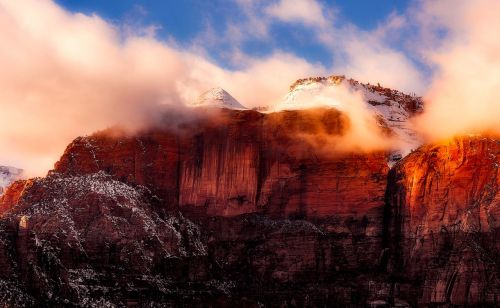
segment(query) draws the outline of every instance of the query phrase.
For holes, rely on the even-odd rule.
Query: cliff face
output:
[[[29,187],[33,184],[33,180],[21,180],[13,182],[10,186],[9,185],[3,195],[0,196],[0,218],[3,213],[8,211],[20,202],[20,200],[23,196],[25,190],[31,188]]]
[[[398,257],[396,267],[415,282],[422,285],[418,300],[423,304],[438,303],[450,303],[456,305],[478,305],[486,303],[498,303],[500,292],[499,273],[500,243],[497,239],[500,231],[500,200],[498,171],[500,154],[500,143],[496,140],[480,137],[460,138],[444,144],[425,146],[411,154],[392,170],[389,179],[388,191],[390,230]]]
[[[369,237],[360,249],[366,249],[366,254],[360,257],[368,264],[379,256],[386,177],[388,170],[385,153],[358,154],[342,153],[333,154],[328,151],[330,146],[321,138],[342,136],[349,124],[348,120],[335,109],[324,110],[292,111],[265,115],[255,112],[224,111],[216,119],[197,124],[188,131],[175,134],[155,131],[131,138],[100,136],[76,139],[56,165],[55,171],[64,174],[87,174],[104,170],[118,180],[146,186],[159,196],[164,210],[180,210],[188,216],[202,220],[215,216],[230,217],[243,214],[262,214],[275,219],[304,219],[321,223],[323,227],[335,233]],[[315,136],[320,140],[312,140],[309,136]]]
[[[357,215],[361,217],[371,210],[382,206],[388,169],[384,153],[357,155],[348,153],[329,154],[326,142],[322,138],[342,135],[349,123],[339,111],[331,110],[294,111],[265,115],[255,112],[224,111],[216,121],[209,120],[192,127],[186,132],[173,133],[154,131],[133,137],[99,135],[76,139],[56,165],[55,171],[64,174],[90,174],[103,169],[118,180],[149,187],[160,197],[167,209],[185,209],[211,216],[233,216],[245,213],[269,213],[277,217],[287,218],[292,216],[324,218],[333,215]],[[314,135],[320,135],[316,141],[308,138]],[[355,192],[363,189],[362,195]]]
[[[127,304],[154,305],[158,303],[223,306],[274,306],[375,305],[382,303],[394,305],[495,305],[499,303],[499,221],[497,172],[500,144],[489,138],[463,138],[447,144],[423,146],[389,170],[386,152],[359,154],[334,151],[335,142],[349,128],[349,121],[336,110],[293,111],[265,114],[249,111],[222,111],[218,115],[170,129],[156,129],[132,136],[113,131],[76,139],[68,148],[49,177],[13,184],[0,200],[0,268],[5,269],[0,276],[0,290],[9,295],[2,300],[11,305],[40,303],[53,304],[123,305]]]

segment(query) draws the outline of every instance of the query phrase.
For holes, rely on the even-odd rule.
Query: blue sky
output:
[[[212,44],[205,44],[204,39],[209,31],[214,36],[223,36],[229,24],[237,24],[246,18],[244,9],[238,4],[238,0],[185,0],[181,1],[133,0],[55,0],[58,4],[73,12],[94,13],[117,25],[131,23],[137,26],[153,25],[157,27],[156,38],[164,40],[173,39],[181,45],[188,46],[196,42],[200,43],[211,58],[221,66],[230,66],[227,59],[227,55],[232,53],[235,46],[234,42],[223,41]],[[249,37],[243,42],[239,42],[237,48],[249,56],[265,56],[278,49],[283,51],[292,53],[305,59],[328,66],[332,64],[333,59],[331,51],[311,36],[311,30],[301,25],[295,25],[288,23],[272,23],[269,27],[269,34],[272,39],[263,39],[259,37]],[[404,13],[412,1],[406,0],[383,0],[377,1],[355,0],[322,0],[318,1],[324,10],[332,13],[330,22],[337,27],[353,25],[360,30],[370,31],[384,23],[391,15]],[[257,1],[252,2],[268,5],[271,1]],[[257,13],[257,18],[265,18]]]

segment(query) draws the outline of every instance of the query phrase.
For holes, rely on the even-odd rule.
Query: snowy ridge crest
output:
[[[216,87],[209,90],[201,95],[191,106],[194,107],[205,107],[224,108],[238,110],[247,110],[247,108],[240,103],[232,96],[226,91],[220,87]]]
[[[290,86],[290,90],[283,99],[274,107],[274,111],[291,110],[298,110],[321,107],[331,108],[335,108],[340,110],[344,109],[347,103],[340,97],[336,95],[338,87],[344,87],[348,90],[354,93],[360,94],[366,107],[379,121],[380,125],[389,128],[399,137],[403,144],[401,152],[402,156],[406,155],[410,150],[418,147],[421,143],[420,138],[412,128],[409,119],[415,115],[423,112],[423,102],[421,97],[384,87],[379,84],[375,85],[361,83],[353,79],[349,79],[342,75],[334,75],[327,77],[314,77],[299,79]],[[321,106],[317,105],[320,100]]]

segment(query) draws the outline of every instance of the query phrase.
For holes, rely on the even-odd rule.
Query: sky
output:
[[[73,139],[117,124],[132,132],[160,122],[158,106],[167,107],[184,117],[196,117],[188,105],[210,88],[222,87],[246,107],[274,106],[281,101],[295,80],[312,76],[344,75],[362,82],[376,84],[423,96],[425,112],[414,121],[414,129],[428,142],[450,139],[457,135],[485,133],[500,135],[500,39],[498,35],[500,4],[499,0],[393,0],[368,1],[354,0],[185,0],[181,1],[87,0],[0,0],[0,164],[25,168],[29,176],[46,174]],[[366,113],[356,93],[334,91],[324,95],[322,99],[341,99],[354,106],[350,115],[352,123],[365,123]],[[358,150],[375,139],[369,125],[360,125],[367,128],[345,143]]]
[[[62,6],[74,12],[83,12],[89,14],[97,14],[116,24],[121,24],[129,22],[157,27],[156,36],[161,39],[167,40],[172,38],[180,44],[187,46],[203,39],[203,34],[209,29],[216,35],[225,36],[228,26],[238,22],[246,17],[245,7],[240,4],[244,1],[224,0],[200,0],[166,1],[108,0],[104,1],[96,0],[79,1],[75,0],[56,0]],[[261,56],[271,54],[273,50],[278,49],[298,55],[310,61],[319,62],[327,66],[332,64],[333,60],[329,50],[309,37],[311,30],[305,28],[276,23],[269,28],[270,38],[252,37],[240,45],[241,51],[252,56]],[[407,0],[385,0],[377,1],[355,0],[324,0],[319,2],[325,11],[331,11],[331,22],[340,25],[352,24],[361,29],[368,31],[377,27],[393,14],[403,13],[411,3]],[[232,67],[224,56],[232,52],[233,42],[223,43],[218,42],[215,46],[208,44],[204,45],[209,55],[221,65]],[[273,1],[260,1],[262,5]],[[265,18],[261,15],[256,18]]]

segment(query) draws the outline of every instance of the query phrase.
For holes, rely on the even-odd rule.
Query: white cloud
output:
[[[325,10],[316,0],[280,0],[279,2],[272,4],[265,8],[265,13],[272,17],[285,22],[292,22],[301,23],[307,26],[310,26],[323,28],[328,26],[329,22],[326,15],[324,14]]]
[[[281,0],[264,8],[264,12],[276,21],[284,23],[300,23],[307,27],[307,31],[313,31],[309,43],[318,43],[330,51],[333,64],[329,70],[333,73],[346,75],[364,82],[379,83],[385,86],[408,92],[420,93],[425,89],[426,85],[424,78],[418,67],[406,53],[392,46],[392,40],[402,28],[407,27],[407,20],[404,16],[393,13],[375,29],[366,31],[348,23],[338,24],[333,16],[333,11],[339,12],[332,7],[326,7],[316,0]]]

